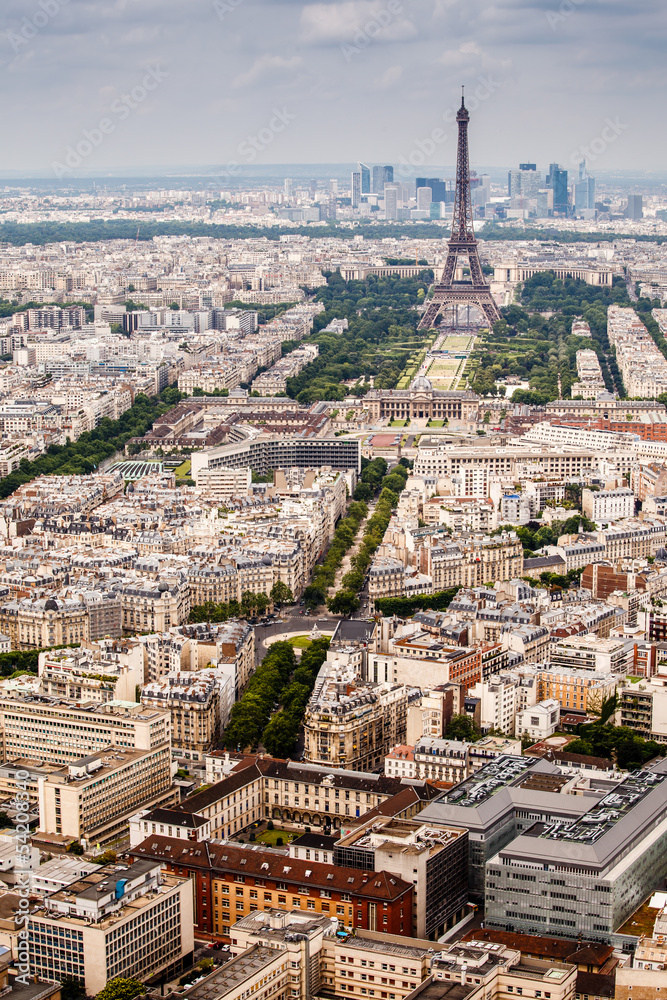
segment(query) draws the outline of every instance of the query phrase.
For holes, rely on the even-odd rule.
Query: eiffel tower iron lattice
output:
[[[474,235],[469,163],[468,140],[469,113],[462,94],[462,103],[456,117],[458,128],[456,187],[451,236],[448,245],[448,253],[442,277],[435,286],[433,298],[429,302],[419,324],[419,330],[432,328],[441,312],[449,306],[476,305],[481,309],[490,325],[501,318],[499,310],[485,281],[479,256],[477,240]],[[459,260],[467,257],[470,273],[470,281],[454,281]]]

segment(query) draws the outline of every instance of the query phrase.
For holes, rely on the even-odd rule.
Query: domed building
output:
[[[373,389],[364,398],[364,403],[368,408],[370,421],[374,423],[386,418],[401,420],[426,420],[430,419],[462,423],[477,422],[479,414],[479,397],[471,391],[445,390],[434,389],[431,380],[422,374],[413,379],[409,389]]]
[[[424,375],[418,375],[412,382],[410,388],[411,390],[419,392],[432,392],[433,388],[432,382]]]

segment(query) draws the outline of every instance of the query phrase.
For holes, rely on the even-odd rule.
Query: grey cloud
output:
[[[477,163],[511,163],[521,158],[566,159],[570,151],[593,134],[606,114],[635,114],[633,142],[618,142],[608,153],[613,166],[664,162],[667,144],[654,126],[662,116],[667,7],[662,0],[585,0],[552,31],[546,14],[559,10],[563,0],[471,0],[400,0],[401,13],[346,62],[341,50],[367,18],[388,5],[386,0],[241,0],[221,21],[211,0],[71,0],[25,45],[14,51],[6,35],[39,8],[36,0],[4,0],[0,12],[0,92],[6,133],[21,139],[4,145],[0,169],[39,168],[66,135],[91,126],[115,94],[132,85],[148,62],[158,62],[170,70],[170,79],[96,155],[95,169],[135,160],[137,164],[226,161],[244,136],[263,126],[279,100],[298,107],[299,119],[265,154],[273,161],[395,160],[436,125],[443,109],[455,101],[461,81],[473,88],[483,73],[495,74],[502,83],[496,95],[480,106],[473,118],[472,144]],[[452,162],[455,152],[447,146],[437,152],[434,162]]]

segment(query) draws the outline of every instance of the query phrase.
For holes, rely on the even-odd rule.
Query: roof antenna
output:
[[[462,85],[462,107],[465,107],[464,100],[464,85]]]

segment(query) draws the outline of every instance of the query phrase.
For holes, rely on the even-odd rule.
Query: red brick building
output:
[[[129,852],[132,857],[160,861],[168,871],[192,878],[195,890],[195,928],[201,936],[228,937],[232,924],[252,911],[275,908],[288,910],[301,909],[307,912],[335,917],[347,928],[360,928],[410,937],[412,933],[413,885],[387,872],[368,872],[300,859],[230,843],[197,842],[153,835]]]

